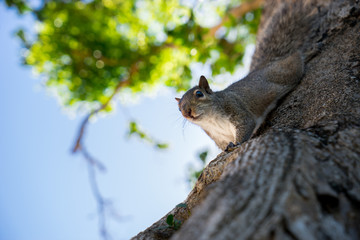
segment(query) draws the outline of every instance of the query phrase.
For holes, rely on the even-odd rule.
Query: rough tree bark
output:
[[[309,37],[307,50],[315,49],[314,53],[306,55],[305,74],[299,86],[281,102],[277,109],[272,112],[256,136],[230,153],[222,153],[205,168],[195,187],[184,202],[186,205],[176,207],[168,213],[183,223],[180,229],[176,231],[167,225],[165,216],[133,239],[256,239],[360,239],[360,4],[359,0],[337,0],[331,1],[307,0],[317,11],[315,24],[311,27],[315,34]],[[285,1],[267,1],[264,10],[260,33],[264,30],[276,9]]]

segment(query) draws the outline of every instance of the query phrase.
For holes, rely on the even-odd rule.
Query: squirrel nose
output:
[[[190,118],[191,115],[191,111],[192,113],[191,108],[189,108],[187,112],[187,114]]]
[[[192,112],[191,108],[184,108],[182,112],[183,116],[186,117],[191,117]]]
[[[192,108],[183,107],[178,109],[180,110],[180,111],[184,117],[191,117],[192,110],[190,109]]]

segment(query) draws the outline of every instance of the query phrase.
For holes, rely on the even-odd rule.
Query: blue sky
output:
[[[72,155],[70,151],[82,117],[78,116],[74,119],[69,118],[55,100],[41,85],[41,80],[32,76],[31,68],[20,65],[20,43],[14,36],[15,31],[20,25],[32,29],[35,23],[30,16],[20,17],[12,10],[5,8],[4,4],[0,4],[0,110],[0,240],[99,240],[97,224],[96,204],[90,190],[86,166],[81,156]],[[112,200],[119,214],[124,218],[122,222],[110,221],[109,229],[113,239],[128,239],[158,220],[177,204],[185,199],[190,190],[186,182],[187,168],[190,163],[197,164],[196,154],[207,147],[211,149],[211,158],[220,152],[201,129],[188,123],[183,130],[183,122],[174,99],[178,95],[170,91],[165,91],[155,97],[142,97],[138,104],[125,106],[147,132],[159,139],[170,143],[170,148],[165,151],[155,151],[152,147],[133,138],[127,140],[126,135],[127,119],[118,111],[89,125],[85,139],[89,151],[106,165],[107,172],[98,176],[100,188],[103,195]]]

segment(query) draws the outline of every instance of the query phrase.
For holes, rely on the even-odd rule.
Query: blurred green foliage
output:
[[[45,77],[47,86],[51,86],[56,92],[64,106],[84,103],[95,108],[107,102],[115,90],[120,84],[122,90],[136,93],[149,90],[158,85],[164,85],[174,88],[178,91],[185,90],[190,87],[191,74],[190,67],[191,63],[197,62],[210,63],[213,76],[226,71],[233,72],[236,66],[240,64],[247,44],[254,42],[260,15],[260,10],[254,11],[239,19],[232,18],[223,27],[221,36],[213,36],[209,33],[209,29],[201,25],[201,17],[196,17],[196,9],[209,5],[214,1],[202,1],[200,5],[193,6],[185,5],[179,0],[92,0],[88,1],[66,0],[47,0],[39,7],[35,9],[30,9],[24,0],[6,0],[7,6],[14,6],[18,9],[19,13],[32,12],[37,20],[36,28],[37,32],[35,38],[31,40],[27,39],[25,30],[21,29],[17,34],[28,50],[24,57],[24,63],[32,66]],[[208,14],[205,18],[223,17],[227,10],[238,5],[242,2],[224,1],[224,3],[214,5],[215,15]],[[111,111],[111,104],[103,110]]]
[[[234,71],[240,65],[247,44],[255,42],[255,36],[260,17],[260,9],[248,13],[239,19],[228,15],[229,10],[241,4],[241,0],[216,1],[148,0],[45,0],[36,8],[31,8],[27,0],[5,0],[7,6],[16,8],[19,14],[32,13],[36,20],[35,35],[29,38],[26,29],[18,29],[17,35],[27,50],[24,53],[24,64],[32,66],[45,80],[45,84],[54,91],[63,106],[85,107],[92,113],[100,111],[108,112],[112,110],[111,100],[116,93],[122,91],[134,94],[148,91],[160,85],[171,87],[179,91],[188,90],[192,78],[191,64],[197,62],[209,64],[213,75]],[[158,142],[143,132],[135,122],[130,122],[128,136],[137,136],[159,149],[168,148],[167,144]],[[230,20],[224,23],[217,33],[210,31],[209,21],[214,27],[224,16],[228,16]]]
[[[9,7],[14,7],[18,10],[19,14],[22,14],[28,11],[31,11],[31,9],[27,4],[25,0],[5,0],[6,5]]]
[[[169,147],[167,143],[164,143],[154,140],[154,138],[147,134],[141,129],[140,129],[138,125],[135,121],[130,121],[129,124],[128,137],[134,136],[134,135],[139,137],[141,139],[154,146],[155,148],[160,149],[165,149]]]

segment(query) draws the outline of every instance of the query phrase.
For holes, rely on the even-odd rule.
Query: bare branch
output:
[[[106,219],[106,213],[109,207],[111,207],[111,202],[103,197],[99,189],[98,183],[96,177],[96,169],[97,169],[103,172],[107,169],[101,161],[97,160],[90,155],[83,143],[84,134],[90,118],[108,106],[112,100],[122,87],[129,85],[132,74],[137,71],[137,64],[135,63],[130,69],[129,75],[127,79],[118,83],[114,90],[112,94],[103,105],[101,105],[98,109],[94,110],[85,117],[81,124],[72,152],[74,153],[81,152],[85,160],[86,160],[89,178],[90,187],[97,204],[97,210],[99,229],[100,235],[103,240],[110,240],[111,238],[107,228]],[[119,215],[112,210],[110,212],[114,217]]]
[[[129,77],[128,79],[124,81],[120,81],[114,90],[114,91],[107,101],[97,109],[93,111],[85,117],[82,123],[74,146],[72,152],[75,153],[82,148],[82,141],[85,130],[90,118],[95,115],[102,110],[106,108],[114,97],[119,91],[121,88],[129,84],[130,82]]]
[[[138,71],[137,63],[139,62],[135,62],[130,68],[129,75],[125,80],[119,82],[115,88],[112,94],[104,104],[103,104],[97,109],[93,111],[85,117],[81,125],[78,135],[77,139],[73,148],[72,152],[75,153],[79,150],[81,150],[82,141],[85,130],[86,127],[90,118],[99,112],[104,109],[109,105],[111,101],[119,91],[122,88],[130,84],[131,78],[134,73]]]
[[[106,224],[106,211],[105,213],[106,205],[106,201],[102,195],[101,194],[98,185],[96,177],[96,174],[94,166],[88,161],[87,162],[87,166],[88,170],[89,180],[92,192],[97,203],[97,214],[99,219],[98,223],[99,225],[99,229],[101,237],[105,240],[107,240],[111,239]],[[82,151],[85,156],[86,151],[82,150]]]

